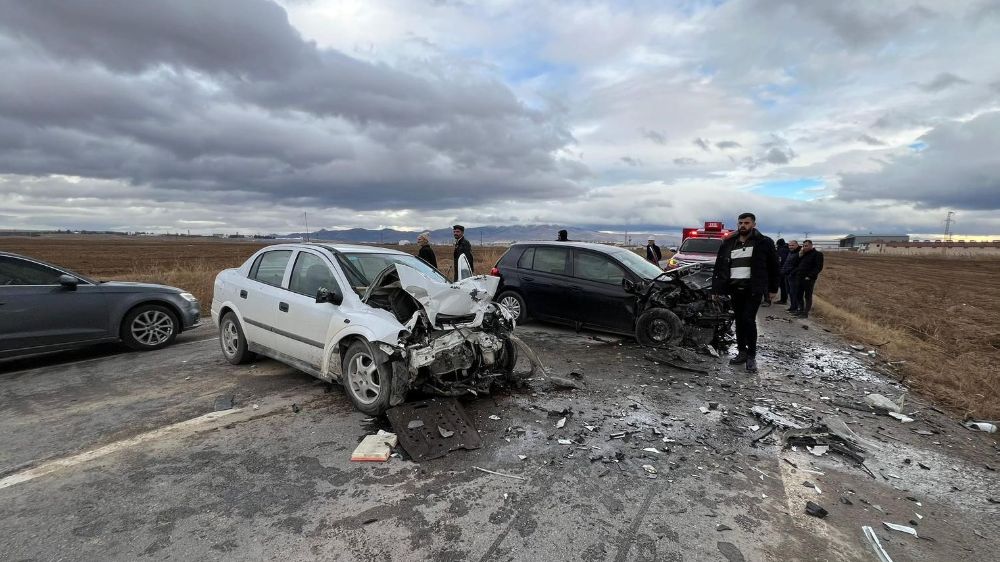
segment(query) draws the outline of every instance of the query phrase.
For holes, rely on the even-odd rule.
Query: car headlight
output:
[[[678,262],[674,259],[672,258],[668,260],[668,265],[672,266],[676,266]]]
[[[192,294],[187,292],[183,292],[179,294],[180,297],[190,302],[195,303],[193,302],[198,302],[197,298]]]

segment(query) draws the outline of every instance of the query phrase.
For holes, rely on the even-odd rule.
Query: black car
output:
[[[732,316],[727,301],[711,298],[710,275],[700,273],[697,265],[667,273],[628,249],[600,244],[568,242],[529,242],[514,244],[498,261],[491,273],[501,278],[495,300],[510,310],[520,323],[529,318],[610,332],[635,336],[640,343],[651,345],[676,344],[687,338],[699,343],[718,343],[728,332]]]
[[[120,341],[135,350],[153,350],[169,345],[182,330],[193,328],[200,324],[200,305],[193,295],[178,288],[152,284],[121,282],[100,282],[45,262],[12,253],[0,252],[0,358],[61,350],[98,343]]]

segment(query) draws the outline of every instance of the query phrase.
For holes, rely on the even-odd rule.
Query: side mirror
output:
[[[79,279],[73,276],[66,274],[64,274],[59,276],[59,283],[64,289],[73,291],[76,290],[79,283]]]
[[[339,305],[343,303],[343,297],[338,291],[331,291],[325,288],[321,288],[317,291],[315,303],[328,303],[340,306]]]
[[[622,287],[625,291],[629,293],[633,293],[636,287],[634,282],[627,278],[622,278]]]

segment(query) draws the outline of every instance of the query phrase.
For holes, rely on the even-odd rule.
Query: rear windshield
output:
[[[679,253],[694,253],[717,254],[723,240],[720,238],[689,238],[684,241],[679,249]]]
[[[354,287],[367,287],[382,270],[393,264],[403,264],[414,269],[435,281],[448,283],[448,281],[441,273],[417,257],[405,254],[383,253],[343,253],[337,255],[344,267],[345,273]]]

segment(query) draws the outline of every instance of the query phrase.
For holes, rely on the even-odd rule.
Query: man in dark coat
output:
[[[788,312],[794,312],[802,309],[798,292],[797,273],[800,256],[800,246],[796,240],[791,240],[788,245],[789,253],[781,267],[781,273],[782,277],[786,283],[787,293],[789,304]]]
[[[784,239],[779,238],[776,242],[778,260],[779,264],[779,272],[784,265],[790,253],[789,248]],[[787,304],[788,291],[787,280],[784,273],[780,273],[779,290],[779,300],[775,302],[782,305]]]
[[[474,261],[471,244],[464,236],[465,227],[461,225],[453,225],[453,235],[455,239],[454,260],[454,272],[455,280],[459,281],[459,260],[460,256],[465,255],[468,261],[470,267],[474,272]]]
[[[662,258],[662,253],[660,248],[655,243],[655,239],[651,236],[648,240],[646,248],[646,260],[649,261],[655,265],[659,266],[659,263]]]
[[[802,318],[807,318],[812,305],[813,290],[817,279],[824,266],[824,257],[822,253],[814,248],[811,240],[803,240],[802,254],[797,269],[797,278],[799,302],[801,306],[800,311],[792,313]]]
[[[755,214],[745,213],[738,216],[738,231],[724,240],[719,249],[713,273],[713,291],[717,294],[727,294],[731,297],[734,310],[738,353],[729,363],[736,364],[745,363],[747,372],[757,372],[756,355],[757,333],[756,316],[765,294],[774,299],[778,290],[779,272],[776,250],[773,240],[756,230]]]
[[[558,231],[557,241],[568,241],[568,231],[564,229]]]
[[[436,269],[437,265],[436,256],[429,244],[429,232],[425,232],[418,235],[417,242],[419,246],[418,257],[420,258]]]

